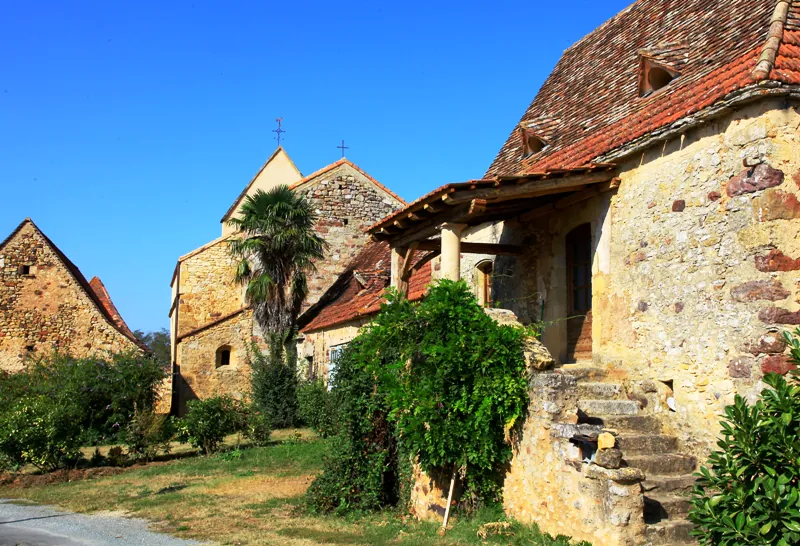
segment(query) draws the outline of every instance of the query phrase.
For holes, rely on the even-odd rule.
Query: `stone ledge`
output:
[[[584,464],[582,468],[582,472],[584,476],[590,479],[608,479],[618,483],[629,484],[640,482],[646,478],[645,474],[641,469],[633,468],[607,469],[594,464]]]

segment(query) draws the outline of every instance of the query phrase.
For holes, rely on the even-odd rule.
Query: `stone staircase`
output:
[[[640,401],[629,400],[621,384],[608,381],[602,369],[572,365],[563,367],[559,370],[576,378],[578,386],[578,422],[599,425],[615,433],[617,445],[623,455],[622,465],[640,469],[645,473],[646,479],[642,484],[644,492],[644,518],[646,525],[646,546],[697,544],[696,540],[689,535],[692,525],[686,518],[690,507],[688,497],[695,479],[692,475],[698,465],[695,457],[681,453],[677,437],[662,434],[661,421],[656,416],[642,414]]]

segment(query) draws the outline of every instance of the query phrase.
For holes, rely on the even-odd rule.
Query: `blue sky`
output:
[[[628,5],[627,1],[524,2],[500,0],[476,2],[307,2],[49,2],[0,0],[0,240],[29,215],[88,277],[100,275],[129,327],[148,331],[168,326],[169,283],[177,257],[219,236],[219,219],[275,147],[275,117],[284,118],[284,146],[304,175],[338,159],[341,138],[350,147],[346,156],[409,201],[444,183],[481,177],[565,48]]]

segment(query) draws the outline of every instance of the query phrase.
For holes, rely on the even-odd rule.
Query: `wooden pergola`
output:
[[[593,164],[570,169],[559,169],[450,184],[441,187],[382,220],[367,230],[373,239],[388,242],[392,249],[392,284],[405,292],[412,272],[437,256],[442,256],[442,277],[457,280],[460,275],[460,254],[467,253],[498,255],[520,255],[524,249],[516,245],[461,242],[461,233],[466,227],[519,217],[523,222],[553,213],[600,194],[617,188],[619,184],[614,164]],[[414,254],[418,251],[429,251],[426,256],[414,263]]]

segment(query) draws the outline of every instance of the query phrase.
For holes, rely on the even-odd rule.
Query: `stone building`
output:
[[[126,351],[149,351],[146,347],[135,337],[118,312],[99,277],[94,277],[89,283],[80,271],[48,237],[28,217],[0,245],[0,371],[15,372],[23,369],[26,358],[47,354],[55,350],[79,357]]]
[[[379,311],[385,290],[390,284],[391,255],[388,243],[371,242],[361,251],[315,305],[299,318],[300,336],[299,355],[309,362],[310,377],[322,379],[327,383],[335,366],[336,356]],[[431,280],[431,262],[423,256],[416,260],[408,273],[408,299],[414,301],[422,298]]]
[[[410,252],[438,251],[442,276],[471,280],[480,296],[514,312],[522,323],[544,322],[543,342],[554,358],[556,369],[533,376],[531,415],[525,425],[505,487],[506,510],[521,521],[536,521],[544,530],[604,544],[680,544],[687,540],[686,499],[679,494],[690,487],[696,464],[715,444],[721,411],[738,394],[753,400],[763,388],[762,374],[791,369],[780,333],[800,322],[800,2],[783,0],[639,0],[568,49],[507,139],[483,179],[443,186],[371,227],[371,235],[392,245],[393,283]],[[612,429],[624,458],[604,467],[594,463],[591,442],[581,444],[604,428]]]
[[[282,184],[306,196],[313,204],[318,216],[316,230],[330,245],[325,258],[315,265],[317,269],[308,279],[309,295],[304,305],[304,311],[314,305],[344,271],[369,240],[363,231],[372,224],[405,204],[400,198],[347,159],[337,161],[304,178],[283,148],[279,147],[239,195],[223,217],[221,237],[179,258],[172,279],[172,303],[170,311],[173,359],[176,375],[173,404],[173,412],[182,413],[188,400],[223,394],[243,397],[249,389],[250,371],[247,353],[253,342],[263,344],[263,336],[253,318],[252,310],[245,304],[243,288],[234,282],[234,262],[228,252],[228,241],[235,235],[227,224],[228,220],[237,214],[245,198],[259,190],[266,190]]]

